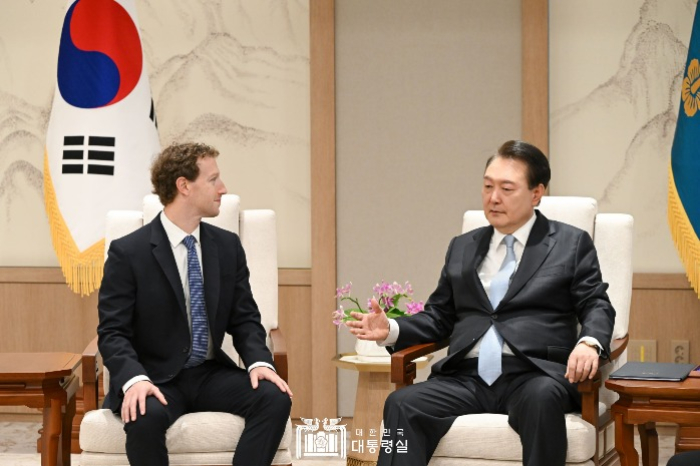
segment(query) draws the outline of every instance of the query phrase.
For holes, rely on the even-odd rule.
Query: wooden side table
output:
[[[80,364],[80,355],[69,353],[0,353],[0,405],[20,405],[43,409],[43,420],[41,466],[70,466],[70,448],[72,419],[75,413],[75,396],[79,382],[74,372]]]
[[[669,382],[622,380],[607,380],[605,384],[607,388],[618,393],[620,398],[611,408],[615,423],[615,446],[620,456],[621,466],[638,466],[639,456],[634,447],[634,425],[638,426],[641,441],[643,466],[658,466],[658,437],[655,426],[656,422],[667,422],[685,425],[700,425],[700,378],[689,378],[682,382]]]
[[[387,397],[394,389],[394,385],[390,379],[391,364],[388,357],[385,362],[368,362],[360,361],[354,353],[338,355],[332,359],[338,368],[358,371],[359,375],[353,420],[347,456],[347,466],[376,466],[381,444],[381,426],[384,403]],[[423,357],[415,361],[418,368],[425,367],[431,358]],[[377,446],[374,452],[370,452],[367,444],[369,440],[376,440]],[[364,448],[362,452],[353,451],[353,445],[358,446],[361,441]],[[370,430],[375,432],[377,436],[370,436]],[[363,432],[361,436],[355,434],[359,431]]]

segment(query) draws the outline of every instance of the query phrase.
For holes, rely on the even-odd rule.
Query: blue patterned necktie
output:
[[[502,353],[503,339],[493,324],[483,337],[479,351],[478,368],[478,374],[488,385],[492,385],[502,372]],[[516,263],[516,259],[514,249],[514,244],[515,238],[511,235],[506,235],[504,239],[507,249],[506,256],[499,270],[491,281],[489,298],[495,312],[495,310],[507,292],[510,283],[510,279],[515,269]]]
[[[189,289],[192,335],[192,350],[185,366],[187,368],[193,367],[203,363],[206,359],[208,351],[208,324],[204,296],[203,281],[200,266],[195,247],[196,240],[191,234],[182,240],[188,250],[187,263],[187,272]]]

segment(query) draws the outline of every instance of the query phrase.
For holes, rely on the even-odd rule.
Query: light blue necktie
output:
[[[479,351],[478,368],[478,374],[488,385],[492,385],[502,372],[502,353],[503,339],[493,324],[483,337]],[[493,278],[490,287],[490,301],[494,310],[496,309],[508,290],[510,279],[515,269],[516,263],[516,259],[514,249],[514,244],[515,238],[511,235],[506,235],[504,239],[507,249],[506,256],[499,270]]]
[[[201,270],[195,247],[196,239],[191,235],[184,238],[183,242],[187,248],[188,252],[187,261],[187,270],[189,289],[191,319],[192,335],[192,350],[188,359],[185,365],[186,368],[194,367],[204,362],[206,359],[208,351],[208,325],[204,295],[203,282]]]

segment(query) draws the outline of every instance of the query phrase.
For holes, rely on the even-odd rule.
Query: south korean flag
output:
[[[44,197],[54,247],[68,285],[74,292],[86,295],[98,288],[101,281],[104,256],[105,217],[108,210],[141,208],[143,196],[150,192],[149,165],[160,150],[154,107],[147,75],[133,0],[71,0],[68,4],[61,35],[58,60],[57,83],[48,129],[44,165]]]

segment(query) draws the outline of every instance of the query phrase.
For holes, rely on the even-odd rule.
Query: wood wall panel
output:
[[[522,14],[522,139],[531,143],[540,148],[545,155],[549,154],[549,45],[548,11],[549,5],[548,0],[521,0]]]
[[[631,339],[640,340],[657,340],[657,361],[662,362],[673,362],[671,351],[671,340],[688,340],[690,344],[690,362],[700,364],[700,302],[684,274],[635,274],[634,279],[629,333]]]
[[[0,352],[39,352],[64,351],[80,353],[96,334],[97,320],[97,293],[81,299],[67,288],[59,268],[16,268],[0,267],[0,348]],[[293,410],[293,416],[311,417],[312,374],[311,369],[312,339],[308,338],[311,318],[311,271],[307,269],[280,269],[279,274],[280,325],[287,342],[290,383],[295,394]],[[37,412],[27,408],[0,407],[0,413],[16,413]],[[334,339],[335,333],[328,311],[325,321],[327,333]],[[331,395],[335,401],[335,391]]]
[[[80,352],[94,336],[97,323],[96,295],[82,299],[68,290],[58,269],[46,268],[0,268],[0,344],[0,352],[41,351],[63,351]],[[635,274],[630,321],[630,338],[635,339],[656,339],[659,361],[672,361],[670,343],[674,339],[690,340],[690,361],[700,363],[700,302],[683,274]],[[312,366],[318,347],[309,330],[309,323],[312,319],[312,303],[311,271],[304,269],[282,269],[279,276],[280,326],[286,337],[289,356],[291,386],[295,393],[292,415],[296,417],[313,417],[315,398],[327,396],[334,404],[336,396],[335,390],[327,394],[319,390],[319,376]],[[329,310],[322,318],[325,334],[334,340],[335,330],[331,327]],[[0,412],[29,412],[25,409],[5,408]]]
[[[279,327],[282,331],[287,345],[289,372],[289,384],[294,394],[291,416],[292,418],[311,417],[312,408],[313,378],[312,369],[310,364],[313,347],[313,343],[309,336],[308,330],[312,315],[311,310],[311,275],[309,270],[296,270],[291,273],[287,271],[280,271],[279,301]],[[283,273],[285,273],[285,283],[281,282]]]
[[[337,372],[331,360],[337,353],[337,333],[328,327],[328,320],[331,312],[336,309],[335,291],[336,285],[336,186],[335,93],[335,0],[310,0],[310,73],[311,95],[311,183],[312,287],[311,318],[307,325],[309,330],[307,337],[314,342],[314,350],[309,361],[314,384],[312,388],[313,409],[307,416],[321,418],[335,416],[337,412]]]
[[[80,352],[95,334],[97,323],[97,315],[96,311],[97,295],[82,298],[69,291],[58,268],[0,268],[0,352],[45,351],[57,351]]]
[[[90,297],[80,298],[68,289],[59,268],[6,268],[0,268],[0,337],[0,352],[42,352],[63,351],[80,353],[94,336],[97,324],[96,306],[97,302],[96,294]],[[36,413],[37,410],[24,407],[0,406],[0,413]]]

